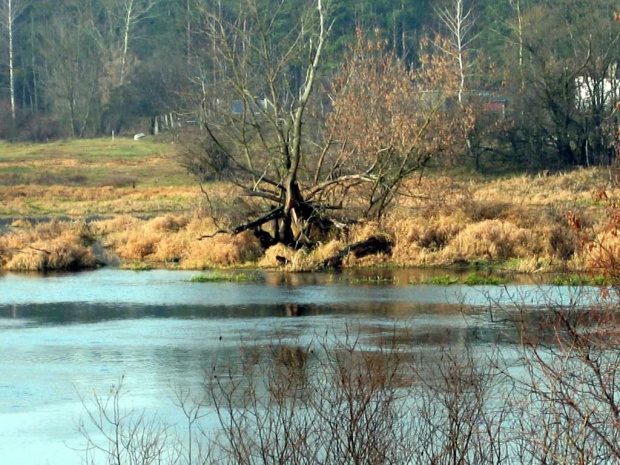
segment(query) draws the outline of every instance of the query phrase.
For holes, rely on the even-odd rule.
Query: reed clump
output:
[[[486,219],[477,222],[467,217],[464,211],[456,210],[447,215],[439,214],[433,218],[416,217],[397,219],[391,219],[387,226],[394,238],[395,245],[392,259],[395,264],[403,266],[445,266],[455,264],[481,262],[498,263],[513,259],[533,259],[536,264],[541,257],[549,262],[553,259],[551,247],[545,244],[546,232],[545,228],[533,229],[526,229],[510,221],[495,219]],[[560,239],[556,240],[560,245]],[[567,248],[566,244],[561,244]]]
[[[524,258],[531,255],[540,255],[542,248],[539,235],[535,234],[530,230],[523,229],[510,222],[496,220],[486,220],[468,225],[443,249],[442,254],[446,261],[453,262],[460,260],[482,259],[492,261],[499,261],[511,258]]]
[[[494,180],[474,179],[440,184],[447,190],[440,192],[428,190],[434,186],[423,181],[417,186],[407,186],[411,196],[399,203],[382,224],[382,229],[393,237],[394,247],[390,263],[400,266],[425,266],[476,265],[483,263],[522,272],[582,269],[587,266],[586,256],[590,254],[582,245],[596,243],[600,232],[606,229],[608,203],[620,197],[620,188],[610,185],[607,173],[599,169],[580,170],[545,177],[526,175]],[[596,257],[587,260],[596,263]]]
[[[266,268],[282,268],[287,271],[296,272],[314,271],[322,268],[325,261],[340,252],[345,246],[343,242],[336,240],[332,240],[324,244],[320,243],[317,247],[313,249],[302,248],[298,250],[285,246],[281,244],[277,244],[267,249],[259,262],[259,266]]]
[[[262,253],[259,241],[249,232],[236,235],[224,234],[216,234],[217,229],[212,219],[196,214],[191,216],[181,215],[168,215],[142,220],[127,216],[95,222],[95,227],[104,237],[104,246],[113,251],[124,261],[146,261],[167,264],[173,263],[177,266],[188,269],[198,269],[219,266],[231,266],[256,261]]]
[[[200,269],[225,266],[225,267],[243,265],[247,263],[254,263],[263,255],[263,250],[257,238],[249,232],[247,231],[237,235],[224,234],[205,239],[198,241],[194,241],[190,243],[186,254],[180,264],[181,268],[192,269]]]
[[[76,223],[52,221],[35,225],[29,223],[13,229],[0,237],[0,265],[3,269],[13,271],[47,271],[58,270],[71,271],[96,267],[99,263],[91,248],[93,237],[88,225],[84,223]]]
[[[283,262],[292,262],[293,258],[295,254],[295,250],[282,244],[276,244],[266,249],[258,264],[262,268],[277,268],[282,266]]]

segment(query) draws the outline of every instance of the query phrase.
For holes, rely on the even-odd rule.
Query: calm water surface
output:
[[[406,334],[406,343],[419,350],[435,347],[439,342],[492,344],[500,328],[488,319],[489,298],[508,308],[515,299],[535,309],[550,298],[568,301],[575,297],[566,289],[524,284],[516,286],[475,288],[407,285],[410,280],[420,280],[412,271],[397,271],[397,286],[352,284],[352,275],[299,275],[265,274],[265,282],[236,284],[192,283],[188,279],[200,273],[175,271],[138,272],[104,269],[91,272],[51,276],[0,274],[0,465],[68,465],[81,463],[80,449],[86,442],[75,430],[85,411],[81,399],[91,406],[94,392],[104,396],[124,375],[127,406],[156,414],[171,424],[181,424],[183,419],[171,400],[176,386],[199,391],[205,369],[222,360],[232,363],[239,357],[240,345],[265,345],[277,339],[304,341],[331,332],[336,335],[353,330],[369,345],[377,344],[384,335]],[[463,307],[470,316],[463,316]]]

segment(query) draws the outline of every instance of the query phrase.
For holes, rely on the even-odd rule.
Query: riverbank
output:
[[[436,170],[406,186],[406,194],[381,221],[359,221],[320,239],[318,248],[295,250],[278,245],[265,250],[250,231],[235,235],[217,232],[239,223],[250,210],[259,206],[245,202],[232,185],[206,184],[201,188],[175,163],[176,145],[166,142],[118,141],[75,141],[37,146],[0,146],[0,217],[5,218],[0,229],[0,268],[18,271],[72,270],[109,264],[138,269],[157,267],[180,269],[224,268],[228,267],[283,268],[289,271],[311,270],[349,244],[377,235],[392,242],[391,252],[358,258],[350,254],[343,262],[343,267],[454,267],[474,269],[489,268],[517,272],[577,272],[597,266],[596,244],[615,242],[614,235],[607,234],[613,202],[620,197],[620,189],[611,185],[607,169],[593,168],[542,176],[522,174],[498,179],[486,179],[478,175],[447,175]],[[359,208],[353,195],[347,202],[341,218],[354,217]]]

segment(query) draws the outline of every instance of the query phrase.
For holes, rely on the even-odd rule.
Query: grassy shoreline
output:
[[[136,141],[118,138],[113,142],[109,140],[69,141],[35,145],[0,144],[0,269],[18,271],[74,270],[112,263],[131,268],[165,267],[174,269],[251,268],[268,269],[281,268],[279,257],[286,258],[286,271],[307,271],[348,244],[376,235],[387,237],[393,243],[392,254],[356,258],[351,255],[344,260],[343,267],[401,267],[491,269],[522,273],[562,272],[575,273],[591,268],[593,248],[583,246],[604,236],[609,206],[620,197],[620,189],[610,186],[608,172],[603,169],[582,169],[550,176],[517,175],[510,177],[485,179],[477,175],[443,173],[438,170],[407,186],[409,193],[382,221],[360,221],[345,232],[322,238],[320,246],[313,250],[294,250],[278,245],[265,250],[249,231],[237,235],[219,234],[205,239],[226,224],[237,225],[254,206],[244,202],[232,186],[219,183],[203,185],[211,203],[189,175],[175,163],[177,145],[164,140]],[[353,195],[345,208],[352,212],[358,209]],[[581,230],[573,228],[577,218]]]

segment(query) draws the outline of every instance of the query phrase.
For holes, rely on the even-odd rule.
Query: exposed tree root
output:
[[[338,269],[342,267],[343,260],[350,254],[353,254],[357,259],[369,255],[383,253],[388,253],[391,251],[392,245],[391,241],[384,236],[372,236],[367,239],[348,245],[340,252],[324,260],[319,267],[319,269],[334,268]]]

